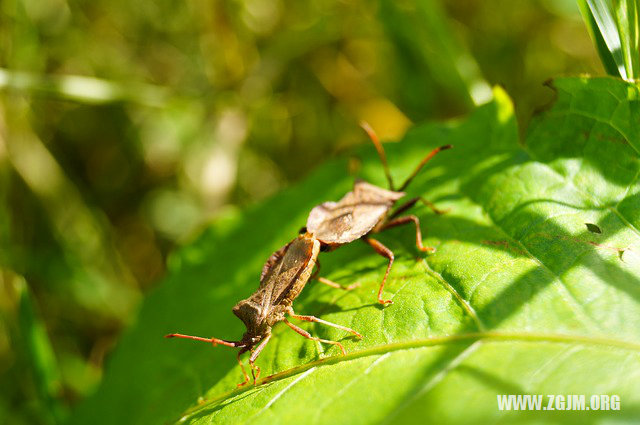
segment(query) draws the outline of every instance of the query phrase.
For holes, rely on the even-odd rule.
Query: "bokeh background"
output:
[[[175,247],[192,239],[207,223],[256,202],[303,178],[319,163],[334,155],[346,154],[356,145],[367,141],[357,122],[367,119],[383,139],[398,139],[413,122],[459,117],[489,98],[491,85],[501,84],[515,101],[517,115],[523,130],[534,111],[550,101],[553,93],[542,84],[554,75],[604,74],[574,0],[369,1],[209,0],[160,1],[152,0],[3,0],[0,4],[0,312],[0,423],[33,424],[56,422],[100,382],[104,362],[125,326],[133,321],[141,299],[163,275],[167,256]]]

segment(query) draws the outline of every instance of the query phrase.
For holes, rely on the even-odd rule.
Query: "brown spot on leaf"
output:
[[[618,253],[619,258],[622,259],[622,254],[626,251],[631,249],[627,247],[622,248],[609,245],[605,244],[598,243],[594,241],[586,240],[570,236],[560,235],[553,235],[546,233],[538,233],[531,236],[539,236],[550,239],[558,239],[570,241],[576,243],[583,244],[587,244],[598,248],[605,249]]]
[[[513,246],[506,240],[483,240],[481,243],[486,245],[495,246],[503,248],[503,250],[516,253],[520,255],[526,255],[526,252],[521,249],[518,248]]]

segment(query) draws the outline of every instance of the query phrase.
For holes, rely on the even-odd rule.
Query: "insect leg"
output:
[[[342,344],[336,341],[327,340],[316,337],[314,337],[308,332],[290,322],[284,317],[284,322],[292,329],[299,334],[308,339],[325,343],[338,346],[340,349],[343,355],[346,355],[346,352]]]
[[[356,331],[350,328],[330,322],[324,320],[313,316],[305,315],[301,315],[295,314],[294,310],[291,307],[288,312],[291,317],[304,321],[313,322],[319,323],[334,327],[348,332],[354,335],[358,338],[362,338],[362,335]]]
[[[316,277],[319,273],[320,269],[320,264],[319,260],[316,260],[316,269],[310,278],[311,280],[316,279],[320,282],[324,284],[333,288],[349,291],[361,285],[357,282],[352,284],[348,286],[343,286],[337,283],[323,277]]]
[[[411,199],[405,203],[399,206],[392,214],[388,216],[387,220],[390,220],[396,217],[414,206],[420,199],[420,197],[416,197]]]
[[[360,282],[356,282],[350,285],[346,286],[341,285],[333,281],[327,279],[323,277],[319,277],[321,278],[317,278],[318,281],[326,285],[337,289],[341,289],[347,291],[353,290],[354,289],[360,286]]]
[[[424,165],[438,153],[443,150],[452,148],[452,145],[443,145],[445,146],[438,147],[434,149],[428,154],[424,157],[413,172],[405,181],[398,190],[398,191],[402,192],[410,183],[413,179],[419,172]]]
[[[451,210],[449,209],[442,210],[438,208],[430,201],[422,197],[419,197],[419,199],[422,203],[428,207],[436,214],[440,215],[445,214]]]
[[[237,360],[240,366],[243,375],[245,379],[244,381],[236,385],[239,387],[243,386],[249,382],[249,377],[245,370],[244,366],[240,357],[244,352],[248,351],[248,348],[244,347],[238,352],[237,356]]]
[[[393,303],[393,300],[386,300],[382,299],[382,293],[386,280],[391,268],[394,261],[394,253],[390,250],[380,242],[374,239],[370,238],[364,238],[364,241],[374,248],[377,253],[389,259],[389,262],[384,276],[378,291],[378,302],[382,304]]]
[[[419,250],[423,252],[435,252],[435,248],[431,247],[427,247],[423,246],[422,242],[422,238],[419,220],[416,216],[412,215],[401,217],[392,220],[384,224],[380,230],[382,230],[406,224],[413,222],[416,227],[416,245]]]
[[[426,205],[428,207],[436,214],[441,215],[446,213],[450,210],[441,210],[436,207],[433,203],[426,199],[422,197],[416,197],[411,199],[397,208],[386,220],[390,220],[398,216],[407,210],[411,208],[419,201]]]
[[[256,348],[252,353],[249,359],[249,365],[250,363],[253,378],[254,386],[256,385],[256,382],[259,377],[260,373],[260,368],[254,364],[257,358],[268,342],[271,337],[270,333]]]

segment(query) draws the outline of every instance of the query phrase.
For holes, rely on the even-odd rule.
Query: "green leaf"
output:
[[[110,360],[101,389],[76,410],[72,423],[156,424],[177,421],[190,424],[355,423],[598,423],[637,420],[640,408],[640,134],[639,87],[613,78],[597,79],[563,79],[555,81],[556,105],[533,121],[524,145],[519,143],[511,102],[501,90],[495,90],[493,100],[462,121],[417,126],[399,143],[386,145],[393,176],[399,181],[408,175],[422,156],[434,146],[451,143],[455,148],[438,155],[408,188],[409,196],[422,195],[451,212],[438,216],[422,205],[413,211],[421,219],[426,244],[437,247],[437,253],[426,256],[416,250],[413,227],[399,227],[380,234],[379,239],[394,251],[396,260],[384,293],[395,303],[383,309],[374,300],[386,263],[363,243],[355,243],[321,255],[323,276],[342,283],[361,282],[361,287],[347,293],[310,282],[294,305],[297,311],[354,328],[365,336],[359,341],[347,338],[344,332],[316,324],[300,324],[317,337],[343,341],[348,354],[343,358],[335,347],[313,343],[277,323],[273,337],[257,361],[265,378],[260,386],[235,387],[243,379],[232,349],[187,341],[162,339],[163,334],[176,332],[229,339],[239,338],[244,329],[229,309],[256,289],[261,266],[270,253],[295,236],[311,207],[321,201],[338,199],[353,184],[344,160],[330,161],[299,185],[246,212],[217,223],[172,258],[169,277],[144,301],[137,324],[128,331]],[[587,406],[592,395],[619,395],[622,410],[570,412],[557,411],[498,411],[497,398],[501,394],[585,395]],[[361,177],[384,186],[384,175],[371,146],[363,148]],[[601,234],[590,233],[584,223],[598,223]]]
[[[640,78],[640,45],[638,25],[640,4],[640,0],[577,0],[589,32],[597,48],[607,72],[611,75],[619,76],[626,80],[631,81]]]

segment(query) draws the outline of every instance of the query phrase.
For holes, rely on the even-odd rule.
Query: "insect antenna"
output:
[[[223,345],[230,347],[244,347],[246,344],[241,341],[230,341],[214,338],[206,338],[195,336],[186,335],[177,333],[170,334],[166,335],[165,334],[165,338],[182,338],[211,343],[214,345],[218,344]]]
[[[428,154],[424,157],[413,172],[405,181],[398,190],[398,191],[402,192],[410,183],[413,179],[419,172],[424,165],[438,153],[443,150],[449,149],[453,147],[452,145],[444,145],[434,149]]]
[[[379,140],[377,135],[371,126],[367,122],[363,121],[360,124],[361,128],[365,131],[371,140],[375,147],[379,157],[382,163],[386,177],[388,181],[390,190],[395,191],[394,186],[391,174],[388,165],[385,152],[380,141]]]

